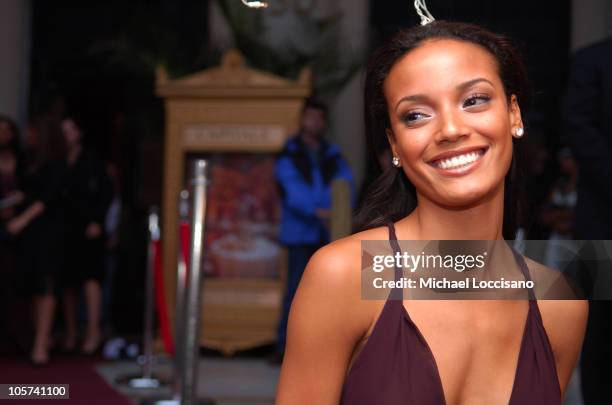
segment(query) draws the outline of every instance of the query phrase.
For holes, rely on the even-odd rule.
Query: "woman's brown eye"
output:
[[[410,112],[405,115],[404,114],[403,121],[406,123],[413,123],[429,117],[429,115],[419,112]]]
[[[485,95],[476,95],[468,98],[464,103],[464,107],[470,107],[486,103],[490,100],[490,97]]]

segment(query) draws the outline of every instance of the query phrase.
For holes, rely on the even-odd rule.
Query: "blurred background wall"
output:
[[[316,77],[315,93],[329,103],[332,121],[328,139],[340,146],[356,176],[357,184],[362,182],[366,168],[364,159],[365,151],[363,140],[364,135],[361,117],[362,111],[361,81],[363,74],[362,66],[369,44],[369,14],[370,2],[366,0],[343,0],[331,2],[308,1],[271,1],[271,12],[264,15],[259,28],[238,33],[238,35],[263,35],[261,41],[273,51],[280,54],[287,53],[287,58],[280,65],[294,63],[313,66]],[[211,7],[209,24],[211,45],[221,53],[235,46],[241,48],[241,40],[234,35],[236,29],[232,29],[232,20],[255,18],[256,16],[252,11],[241,8],[227,1],[209,3]],[[327,40],[335,50],[324,44]]]
[[[15,118],[23,126],[27,118],[27,111],[29,92],[30,35],[31,27],[30,14],[31,0],[1,0],[0,5],[0,112]]]
[[[576,50],[590,44],[601,40],[607,36],[612,34],[612,2],[605,0],[572,0],[572,39],[571,44],[572,50]]]

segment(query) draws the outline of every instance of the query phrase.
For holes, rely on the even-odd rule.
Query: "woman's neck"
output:
[[[503,228],[504,192],[502,184],[501,189],[496,191],[482,201],[470,207],[455,209],[441,206],[422,196],[418,196],[418,206],[410,215],[401,221],[405,223],[407,233],[412,236],[408,239],[431,240],[494,240],[503,239]]]

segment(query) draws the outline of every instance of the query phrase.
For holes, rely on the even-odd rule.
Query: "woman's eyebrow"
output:
[[[425,101],[429,99],[426,95],[422,94],[414,94],[416,95],[412,95],[403,97],[396,103],[395,108],[397,111],[397,107],[403,102],[411,101],[414,102],[421,102]]]
[[[465,82],[460,84],[456,87],[458,91],[463,91],[471,87],[476,84],[481,82],[485,82],[491,85],[492,86],[494,86],[492,82],[489,80],[485,78],[477,78]]]

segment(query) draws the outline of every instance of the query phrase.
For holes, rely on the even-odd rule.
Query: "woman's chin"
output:
[[[465,208],[472,207],[484,201],[489,194],[490,196],[490,189],[483,189],[481,186],[473,189],[467,189],[464,187],[456,190],[445,190],[440,192],[437,201],[440,205],[456,208],[467,207]]]

